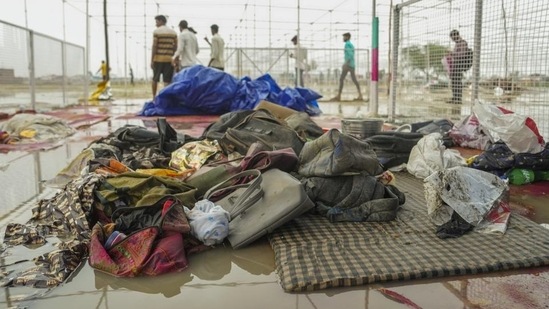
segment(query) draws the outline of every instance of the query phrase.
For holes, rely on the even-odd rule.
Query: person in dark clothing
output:
[[[132,67],[130,66],[129,68],[130,82],[131,85],[134,86],[134,75]]]
[[[465,64],[462,62],[468,49],[468,45],[466,41],[461,37],[458,30],[452,30],[450,33],[450,37],[455,43],[454,49],[450,54],[451,62],[449,72],[449,76],[451,84],[452,98],[446,103],[457,104],[462,104],[462,97],[463,85],[462,81]]]

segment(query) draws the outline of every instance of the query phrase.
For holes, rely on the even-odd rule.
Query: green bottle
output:
[[[516,168],[511,170],[508,174],[509,182],[514,185],[521,185],[531,183],[535,180],[534,179],[535,175],[533,170],[527,169],[520,169]]]
[[[534,174],[534,180],[537,181],[549,180],[549,171],[535,171]]]

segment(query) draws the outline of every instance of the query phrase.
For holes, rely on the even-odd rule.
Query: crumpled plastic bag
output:
[[[449,221],[454,211],[461,216],[465,221],[474,226],[477,231],[489,232],[496,231],[505,232],[510,213],[508,202],[508,195],[509,189],[507,183],[495,175],[487,172],[471,168],[458,166],[434,173],[424,180],[425,195],[428,215],[436,225],[441,225]]]
[[[169,163],[170,167],[187,174],[192,174],[202,167],[208,159],[221,151],[221,148],[216,140],[202,140],[200,141],[196,141],[188,142],[176,150],[171,153],[171,159]]]
[[[186,214],[191,228],[191,234],[206,245],[211,246],[222,243],[229,233],[229,226],[230,214],[221,207],[208,200],[203,199],[195,203],[195,205],[193,209],[184,208]]]
[[[449,132],[449,135],[452,139],[455,144],[462,147],[475,149],[486,150],[490,146],[491,142],[491,138],[486,134],[484,129],[475,114],[470,114],[456,123],[454,125]]]
[[[435,172],[444,170],[451,167],[466,165],[465,159],[460,155],[459,151],[452,149],[447,149],[443,145],[441,133],[431,133],[420,139],[416,145],[412,148],[406,168],[407,168],[408,172],[417,177],[423,179]]]
[[[540,153],[543,149],[544,141],[540,134],[534,121],[528,117],[516,114],[510,111],[494,105],[484,104],[477,102],[473,107],[473,111],[477,116],[480,123],[493,142],[503,141],[514,153]]]

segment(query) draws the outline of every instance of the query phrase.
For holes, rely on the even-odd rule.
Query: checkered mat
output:
[[[400,173],[397,176],[397,187],[406,194],[407,200],[395,221],[383,223],[361,223],[349,222],[331,223],[322,217],[311,215],[302,216],[274,232],[269,239],[275,253],[276,270],[284,291],[307,291],[344,286],[354,286],[377,282],[440,277],[465,274],[471,274],[538,266],[549,265],[549,231],[526,218],[513,214],[504,237],[500,234],[483,234],[471,232],[459,238],[441,240],[435,234],[435,226],[427,218],[422,181],[408,174]]]

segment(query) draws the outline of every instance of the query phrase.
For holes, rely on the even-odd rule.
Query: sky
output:
[[[351,32],[353,36],[352,40],[356,48],[371,48],[371,33],[372,5],[371,1],[349,0],[328,1],[308,0],[255,0],[216,0],[185,1],[175,0],[107,0],[107,18],[109,33],[109,54],[111,66],[115,75],[125,75],[124,64],[132,65],[134,72],[138,77],[144,74],[144,67],[149,61],[155,15],[162,14],[168,17],[167,25],[177,31],[177,25],[183,18],[198,32],[199,46],[204,52],[198,55],[207,58],[209,54],[209,47],[203,38],[207,36],[211,37],[210,25],[214,23],[220,26],[220,34],[224,37],[227,48],[238,47],[263,48],[268,47],[292,47],[291,38],[299,31],[302,44],[310,48],[342,48],[341,33]],[[90,71],[95,72],[101,60],[105,58],[103,15],[103,0],[1,0],[0,20],[19,26],[81,46],[86,46],[86,2],[89,6],[90,24]],[[389,1],[378,1],[376,9],[380,22],[380,45],[387,45],[388,40],[387,27],[389,20]]]
[[[293,48],[290,39],[299,31],[302,45],[312,49],[333,49],[339,51],[343,46],[341,34],[349,31],[352,35],[351,40],[357,49],[371,49],[371,39],[372,1],[356,0],[336,0],[330,1],[308,0],[202,0],[195,1],[176,0],[108,0],[107,13],[110,65],[115,76],[123,76],[128,73],[128,66],[132,66],[135,76],[141,78],[151,74],[149,63],[155,15],[162,14],[168,16],[168,25],[176,30],[180,20],[185,19],[197,31],[200,49],[199,60],[206,64],[209,56],[209,47],[203,38],[210,35],[210,24],[217,23],[228,48]],[[523,74],[547,74],[549,63],[546,52],[549,42],[545,39],[549,34],[549,1],[527,0],[484,0],[482,23],[482,61],[481,74],[489,75],[504,75],[516,70],[521,70]],[[105,56],[105,39],[103,21],[103,0],[0,0],[0,20],[21,27],[84,47],[86,43],[86,3],[89,3],[90,39],[90,71],[96,72]],[[459,29],[463,36],[473,45],[475,0],[422,0],[403,11],[400,47],[430,43],[440,44],[452,48],[448,34],[451,29]],[[390,4],[401,4],[404,0],[376,0],[376,14],[379,19],[379,43],[380,69],[388,70],[390,19]],[[24,74],[28,74],[26,63],[19,58],[27,51],[23,49],[0,53],[0,67],[14,66]],[[58,48],[44,44],[39,53],[41,67],[45,73],[59,67],[53,54],[61,54]],[[16,37],[8,41],[24,45],[24,38]],[[0,46],[4,35],[15,35],[0,28]],[[334,59],[334,68],[339,63]]]

